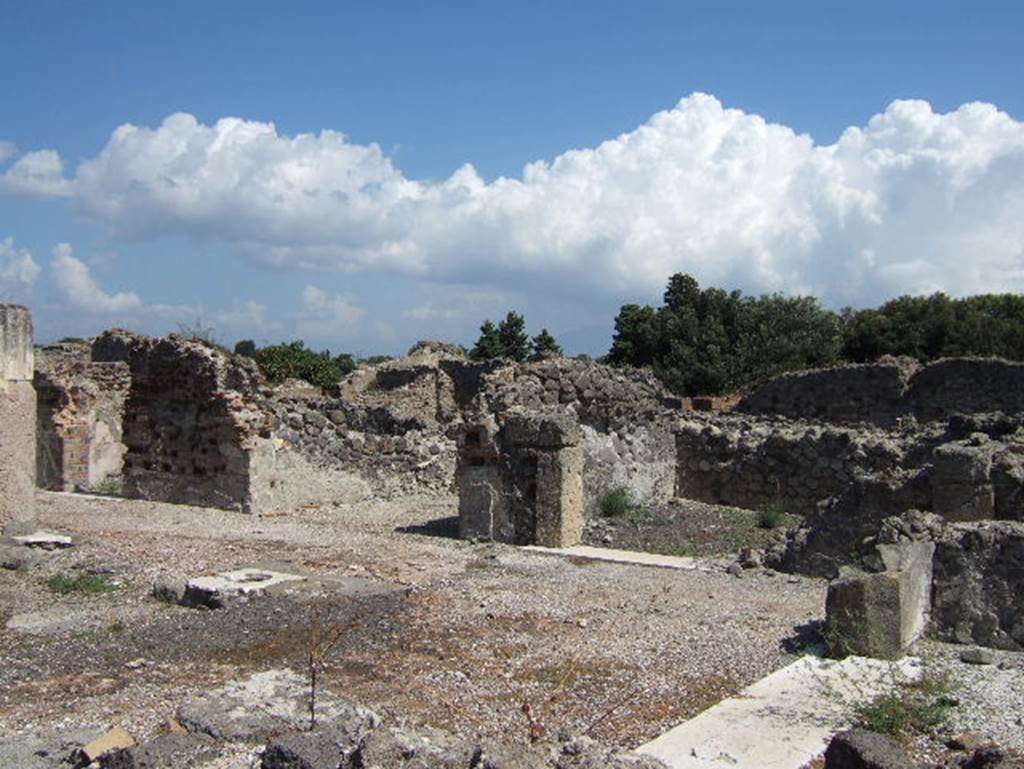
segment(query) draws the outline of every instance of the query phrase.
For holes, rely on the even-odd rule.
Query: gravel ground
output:
[[[185,698],[255,670],[288,665],[302,669],[314,606],[322,624],[338,628],[339,641],[325,657],[327,686],[400,724],[436,726],[467,735],[525,739],[531,726],[523,709],[532,711],[534,729],[585,731],[606,742],[633,748],[791,661],[811,625],[823,617],[825,581],[749,569],[740,579],[720,571],[681,572],[535,555],[509,546],[467,543],[454,538],[454,497],[418,497],[333,507],[309,507],[287,515],[255,516],[167,504],[39,492],[37,517],[49,528],[75,535],[77,546],[45,555],[31,571],[0,571],[0,625],[45,611],[71,621],[33,633],[0,628],[0,733],[21,733],[79,726],[124,727],[143,740],[155,734]],[[361,598],[304,592],[264,597],[211,612],[161,604],[150,596],[151,583],[172,574],[195,575],[269,561],[314,574],[363,576],[393,590]],[[998,736],[1010,744],[1024,689],[1018,655],[1006,655],[1006,666],[969,667],[958,661],[959,649],[936,644],[928,647],[982,694],[960,709],[964,730],[998,726]],[[43,583],[48,576],[92,571],[124,585],[97,595],[56,595]]]

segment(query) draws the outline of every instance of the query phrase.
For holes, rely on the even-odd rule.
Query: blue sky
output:
[[[151,3],[5,2],[0,72],[0,288],[6,298],[31,304],[41,341],[122,325],[157,334],[201,323],[228,345],[245,336],[266,342],[302,337],[314,346],[363,353],[400,352],[422,336],[471,342],[482,319],[523,310],[533,333],[545,324],[573,351],[606,351],[616,308],[629,300],[656,303],[670,273],[687,270],[706,283],[752,291],[815,292],[832,306],[873,304],[904,292],[1024,291],[1024,53],[1024,7],[1017,3],[557,3],[295,3]]]

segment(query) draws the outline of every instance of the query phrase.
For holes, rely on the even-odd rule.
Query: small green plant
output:
[[[781,500],[776,499],[768,503],[758,510],[757,523],[759,528],[771,530],[784,526],[787,521],[788,517],[784,506]]]
[[[919,680],[900,683],[892,692],[878,696],[866,704],[855,709],[854,718],[857,725],[869,730],[897,737],[904,737],[927,733],[943,725],[956,702],[951,696],[952,684],[948,676],[927,667]]]
[[[92,491],[97,494],[109,496],[120,496],[123,491],[123,482],[120,476],[107,476],[92,486]]]
[[[107,575],[101,574],[82,574],[70,575],[62,573],[55,573],[45,580],[46,586],[52,591],[61,595],[65,595],[73,593],[96,594],[111,592],[117,589],[121,586]]]
[[[637,499],[635,493],[627,486],[621,485],[609,489],[600,500],[600,509],[603,516],[613,518],[641,516],[645,513],[645,506]]]

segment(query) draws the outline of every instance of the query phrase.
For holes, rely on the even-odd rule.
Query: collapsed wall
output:
[[[40,488],[68,491],[79,490],[115,490],[120,488],[124,451],[122,430],[125,402],[131,381],[128,365],[123,362],[93,362],[89,345],[81,343],[52,345],[39,349],[36,356],[34,384],[37,395],[37,436],[36,451],[37,483]]]
[[[742,399],[736,408],[740,412],[847,424],[864,423],[893,427],[912,418],[921,422],[947,419],[956,414],[987,413],[992,412],[1015,413],[1024,411],[1024,363],[992,358],[949,358],[923,365],[910,358],[885,357],[874,363],[847,365],[782,375],[772,380]]]
[[[157,339],[113,329],[101,335],[92,344],[92,359],[97,362],[122,362],[129,368],[131,384],[125,405],[122,437],[125,447],[123,466],[123,493],[129,497],[244,510],[251,510],[249,456],[254,437],[269,430],[260,392],[262,380],[253,362],[239,356],[229,356],[203,341],[173,336]]]

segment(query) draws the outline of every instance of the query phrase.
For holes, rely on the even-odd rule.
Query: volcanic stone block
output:
[[[933,468],[930,477],[933,495],[933,507],[936,512],[950,520],[978,520],[992,518],[994,510],[994,488],[991,481],[991,475],[994,446],[986,435],[980,434],[966,440],[949,443],[937,448],[932,457]]]
[[[931,590],[931,574],[934,542],[914,542],[890,546],[880,553],[888,569],[878,573],[869,573],[846,569],[829,586],[826,604],[826,632],[834,651],[885,659],[898,659],[922,634],[927,623]]]
[[[35,444],[36,430],[36,394],[32,383],[34,366],[31,314],[26,307],[4,304],[0,308],[0,522],[7,520],[31,520],[34,516],[34,495],[36,472]]]
[[[515,415],[508,418],[501,430],[495,433],[485,425],[472,425],[465,428],[460,439],[460,460],[456,475],[460,496],[460,535],[465,538],[476,537],[517,544],[537,544],[554,547],[572,546],[581,539],[584,515],[583,492],[584,459],[581,432],[574,420],[563,416],[533,416]]]

